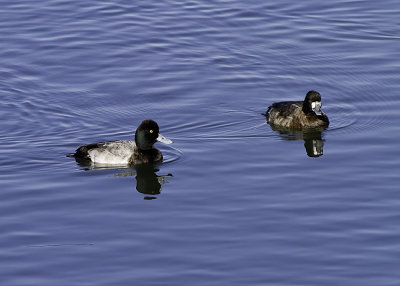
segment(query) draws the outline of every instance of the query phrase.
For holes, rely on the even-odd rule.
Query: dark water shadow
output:
[[[322,128],[316,128],[304,130],[295,130],[283,127],[270,124],[271,129],[278,132],[281,138],[285,140],[304,140],[304,145],[306,153],[309,157],[319,157],[323,155],[323,148],[325,140],[323,136],[323,132],[326,128],[320,127]]]

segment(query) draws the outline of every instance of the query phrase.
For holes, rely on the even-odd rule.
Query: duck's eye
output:
[[[151,133],[155,132],[151,129],[151,130],[148,131]]]

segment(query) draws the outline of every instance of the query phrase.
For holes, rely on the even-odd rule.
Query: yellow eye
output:
[[[150,134],[151,133],[155,132],[153,130],[149,130]]]

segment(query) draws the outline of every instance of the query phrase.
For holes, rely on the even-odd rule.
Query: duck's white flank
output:
[[[94,163],[114,165],[125,165],[129,163],[129,160],[134,153],[135,147],[136,146],[135,141],[127,140],[117,141],[107,142],[101,147],[89,150],[88,153],[92,162]]]

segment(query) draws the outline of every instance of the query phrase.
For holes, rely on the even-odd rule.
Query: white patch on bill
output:
[[[312,102],[312,107],[314,110],[317,106],[321,106],[321,102],[319,101],[316,101]]]

